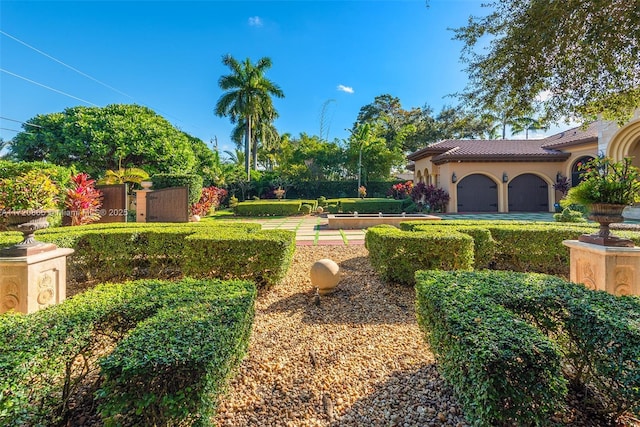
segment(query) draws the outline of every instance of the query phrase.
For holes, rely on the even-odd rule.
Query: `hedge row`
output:
[[[323,196],[336,197],[356,197],[358,194],[358,183],[356,179],[353,181],[305,181],[297,183],[287,189],[287,196],[291,198],[300,198],[315,199]],[[386,197],[389,193],[393,185],[406,181],[395,181],[369,181],[363,184],[367,190],[367,194],[371,197]]]
[[[364,214],[380,213],[397,214],[401,214],[411,200],[411,199],[400,200],[381,198],[366,198],[362,199],[354,198],[344,198],[340,199],[328,199],[327,202],[329,206],[335,205],[340,213],[352,213],[356,212]]]
[[[254,283],[246,281],[227,281],[186,279],[176,282],[152,280],[100,285],[60,304],[29,315],[0,315],[0,425],[64,425],[70,414],[70,402],[78,398],[79,387],[91,381],[100,386],[97,393],[100,413],[106,425],[182,425],[187,424],[210,425],[210,417],[214,415],[218,396],[231,372],[245,354],[251,329],[256,291]],[[87,376],[97,371],[99,377],[94,380]],[[114,351],[104,355],[105,347]]]
[[[376,271],[384,280],[407,284],[414,283],[414,276],[416,271],[421,269],[468,270],[472,269],[473,263],[473,239],[468,235],[451,230],[432,228],[417,232],[402,231],[395,227],[388,225],[380,225],[369,228],[365,236],[365,245],[368,250],[370,262]]]
[[[476,426],[493,425],[550,425],[553,412],[562,408],[569,383],[595,391],[603,413],[612,419],[627,411],[640,415],[640,299],[633,297],[617,297],[604,292],[592,291],[557,277],[539,274],[510,272],[469,272],[421,271],[416,273],[417,313],[418,321],[428,340],[444,376],[453,387],[469,420]]]
[[[570,249],[561,243],[565,240],[575,240],[582,234],[592,234],[598,229],[592,224],[584,224],[538,223],[510,221],[462,221],[453,220],[436,222],[410,221],[399,224],[402,230],[422,231],[434,228],[458,231],[472,236],[474,240],[475,269],[487,268],[527,272],[536,272],[569,276]],[[633,240],[636,245],[640,245],[640,233],[632,231],[616,230],[615,235]]]
[[[307,214],[313,211],[317,208],[317,201],[313,200],[308,201],[298,200],[257,200],[255,201],[247,201],[238,203],[234,208],[234,213],[239,216],[290,216],[303,214]],[[309,208],[302,208],[308,204]]]
[[[170,278],[188,275],[193,277],[240,278],[251,280],[262,286],[269,286],[281,281],[290,265],[295,247],[295,233],[287,230],[260,230],[260,224],[216,223],[206,222],[181,224],[148,224],[94,225],[69,228],[45,230],[37,234],[37,239],[74,249],[75,253],[67,258],[67,277],[77,281],[115,281],[138,278]],[[20,241],[19,233],[1,233],[0,246],[5,246]]]

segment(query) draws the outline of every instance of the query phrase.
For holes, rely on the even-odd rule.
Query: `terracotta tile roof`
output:
[[[557,150],[568,146],[592,142],[597,142],[598,134],[597,122],[593,122],[585,129],[577,127],[543,139],[531,140],[444,140],[407,155],[408,160],[413,161],[429,156],[433,156],[432,160],[435,165],[453,161],[565,161],[571,154]]]
[[[593,122],[584,129],[577,127],[543,139],[543,147],[548,148],[559,148],[579,144],[590,142],[597,142],[598,138],[598,122]]]
[[[557,150],[546,149],[541,146],[541,140],[445,140],[413,153],[408,156],[409,160],[416,160],[431,155],[434,165],[453,161],[564,161],[570,155]]]

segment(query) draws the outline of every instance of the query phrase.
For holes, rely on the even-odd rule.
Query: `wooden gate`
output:
[[[147,194],[146,203],[147,222],[188,222],[189,218],[188,193],[188,187],[171,187],[152,191]]]
[[[103,193],[102,209],[100,209],[101,217],[98,223],[104,223],[127,222],[128,205],[127,188],[127,184],[117,184],[113,185],[98,185],[94,187]]]

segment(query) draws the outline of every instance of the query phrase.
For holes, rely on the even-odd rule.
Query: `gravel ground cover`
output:
[[[217,421],[220,426],[448,426],[466,426],[460,408],[435,368],[433,357],[414,319],[414,289],[380,283],[371,267],[364,246],[337,246],[297,247],[293,263],[283,284],[262,292],[258,297],[254,327],[248,353],[221,404]],[[336,292],[317,299],[308,276],[312,264],[322,258],[330,258],[339,264],[343,275]]]
[[[370,264],[367,250],[361,245],[343,246],[298,246],[290,269],[284,283],[261,292],[257,300],[256,316],[248,353],[221,403],[216,421],[219,426],[331,426],[379,426],[410,427],[443,426],[458,427],[469,426],[450,388],[437,371],[434,358],[418,327],[415,315],[415,293],[413,288],[380,282]],[[330,258],[339,264],[342,276],[336,293],[317,298],[308,277],[313,262],[323,258]],[[591,415],[590,409],[579,402],[580,393],[569,393],[566,413],[555,414],[550,421],[564,426],[603,426],[609,424]],[[633,420],[613,425],[639,426]]]

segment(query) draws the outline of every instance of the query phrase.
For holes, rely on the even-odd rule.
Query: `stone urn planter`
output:
[[[36,231],[47,228],[49,225],[47,218],[52,211],[46,210],[18,210],[16,211],[5,211],[2,215],[6,222],[7,226],[10,230],[19,231],[23,232],[23,241],[15,245],[0,249],[0,256],[5,257],[10,257],[27,256],[55,249],[58,247],[53,244],[40,242],[36,240],[34,235]]]
[[[623,204],[593,203],[588,206],[589,212],[589,219],[599,223],[600,227],[598,233],[581,235],[578,240],[581,242],[590,243],[604,246],[623,247],[634,247],[633,241],[612,235],[610,229],[610,224],[623,222],[624,218],[622,214],[627,205]]]

